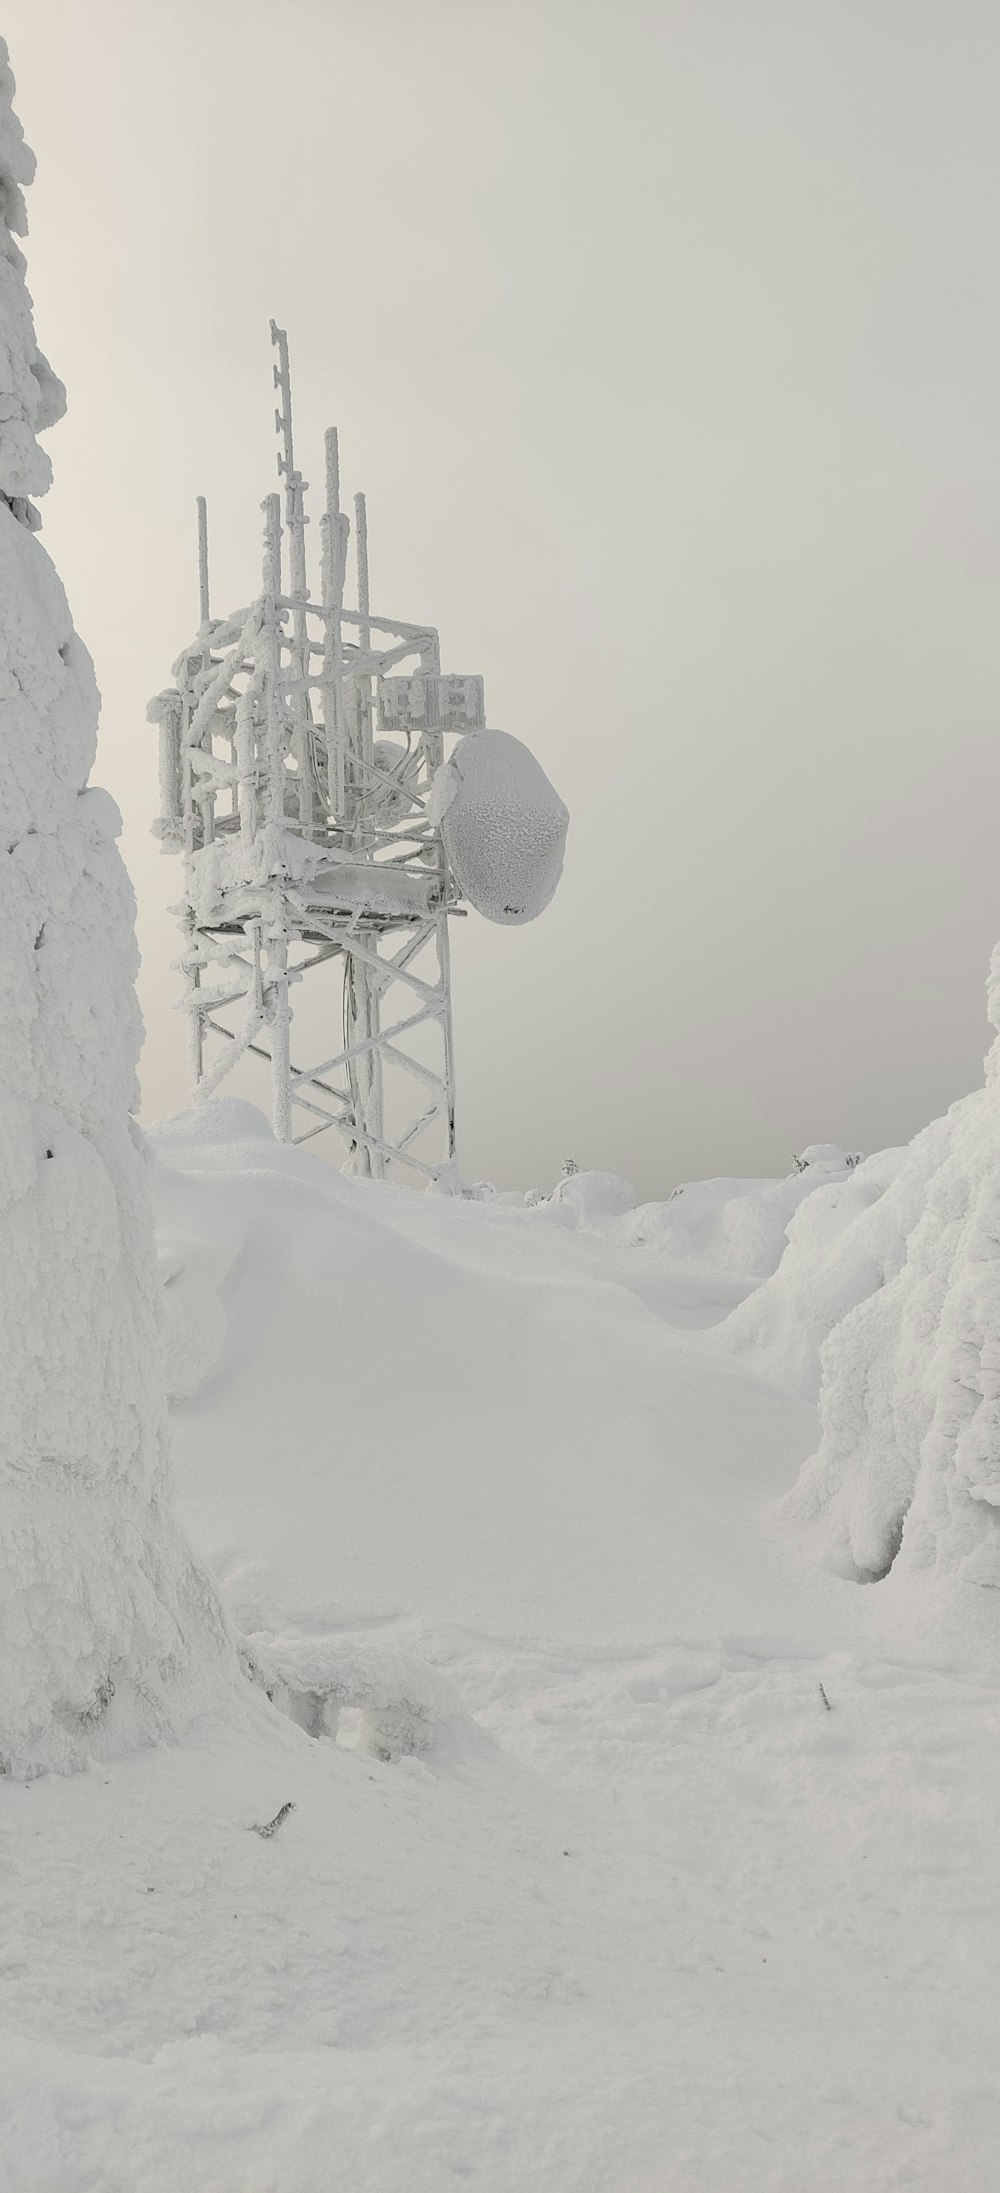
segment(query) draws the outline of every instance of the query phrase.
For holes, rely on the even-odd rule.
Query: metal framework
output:
[[[306,549],[305,483],[295,464],[287,339],[272,321],[280,492],[265,499],[261,592],[248,608],[219,619],[210,612],[206,505],[198,499],[200,627],[172,669],[176,684],[149,705],[160,732],[161,815],[155,827],[164,847],[184,855],[185,894],[180,908],[191,1080],[196,1099],[212,1095],[240,1060],[264,1061],[269,1069],[272,1127],[279,1140],[301,1142],[332,1129],[344,1140],[349,1170],[378,1179],[401,1166],[431,1182],[456,1179],[454,1074],[448,924],[461,896],[428,804],[433,776],[446,757],[446,740],[485,726],[482,679],[441,673],[437,630],[377,614],[370,608],[366,498],[354,496],[355,608],[344,604],[350,525],[341,507],[337,431],[326,433],[319,599],[310,594]],[[324,1024],[337,1032],[303,1059],[289,991],[324,968],[338,977]]]

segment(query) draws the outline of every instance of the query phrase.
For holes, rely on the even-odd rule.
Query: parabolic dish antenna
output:
[[[534,755],[518,738],[497,729],[484,729],[465,736],[435,775],[430,804],[430,819],[439,822],[449,864],[465,900],[486,919],[506,925],[520,925],[535,919],[550,903],[562,873],[569,814]]]

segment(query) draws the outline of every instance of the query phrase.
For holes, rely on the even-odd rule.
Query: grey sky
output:
[[[563,1154],[628,1172],[645,1195],[702,1172],[786,1170],[790,1149],[823,1138],[869,1149],[905,1137],[980,1077],[985,963],[1000,925],[996,755],[1000,691],[1000,300],[994,270],[1000,211],[1000,13],[993,0],[608,0],[426,1],[9,0],[5,18],[23,126],[39,157],[27,251],[40,340],[69,385],[70,414],[49,440],[57,471],[44,525],[105,694],[101,774],[126,812],[125,851],[139,895],[147,1116],[185,1101],[170,904],[180,880],[148,835],[157,763],[143,708],[197,622],[192,499],[209,496],[215,603],[235,607],[257,585],[260,497],[274,485],[268,316],[289,327],[299,461],[318,480],[324,424],[340,425],[344,484],[369,494],[374,593],[383,607],[440,625],[445,666],[485,673],[490,720],[531,743],[573,812],[566,878],[549,913],[522,932],[456,924],[456,1020],[462,1165],[468,1174],[547,1184]]]

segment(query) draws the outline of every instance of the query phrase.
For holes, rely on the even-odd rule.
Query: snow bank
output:
[[[64,1766],[179,1725],[236,1659],[215,1594],[169,1515],[167,1428],[160,1364],[160,1298],[142,1141],[130,1119],[140,1038],[132,893],[114,841],[120,823],[112,800],[86,786],[95,750],[99,701],[90,658],[74,633],[65,595],[22,498],[47,486],[50,469],[34,441],[35,430],[56,414],[55,387],[36,350],[21,258],[9,230],[24,225],[20,188],[33,169],[9,103],[13,84],[3,47],[0,69],[0,385],[0,1330],[0,1772]]]
[[[440,821],[447,854],[465,898],[488,920],[516,926],[536,918],[551,901],[561,876],[569,815],[534,756],[520,741],[503,731],[486,730],[462,738],[435,777],[429,810],[432,820]]]
[[[814,1413],[630,1300],[619,1276],[658,1257],[515,1209],[343,1180],[307,1151],[279,1147],[250,1107],[215,1102],[157,1132],[156,1202],[173,1243],[232,1259],[218,1283],[223,1345],[199,1390],[173,1413],[184,1515],[225,1578],[231,1610],[288,1715],[262,1731],[211,1724],[66,1783],[0,1787],[0,2185],[77,2193],[115,2185],[155,2193],[318,2193],[434,2193],[463,2182],[483,2193],[616,2193],[670,2183],[717,2193],[909,2185],[966,2193],[992,2185],[1000,2112],[994,2076],[995,1916],[982,1862],[1000,1801],[996,1686],[984,1661],[963,1676],[931,1666],[925,1625],[915,1651],[870,1654],[886,1598],[820,1573],[760,1523],[815,1437]]]
[[[804,1152],[798,1170],[781,1180],[718,1178],[678,1186],[669,1200],[640,1206],[621,1219],[612,1236],[619,1245],[654,1246],[663,1254],[692,1264],[701,1272],[755,1286],[774,1272],[784,1251],[789,1224],[802,1204],[831,1183],[847,1183],[852,1177],[850,1160],[834,1145],[817,1145]]]
[[[304,1634],[328,1652],[326,1682],[341,1685],[353,1630],[360,1648],[418,1642],[420,1623],[446,1620],[470,1631],[605,1641],[703,1623],[711,1599],[722,1625],[770,1618],[773,1589],[764,1563],[749,1571],[744,1552],[744,1505],[777,1497],[791,1480],[812,1435],[812,1413],[672,1334],[623,1271],[647,1260],[590,1228],[543,1222],[545,1212],[347,1180],[307,1150],[277,1144],[251,1107],[215,1099],[152,1132],[157,1227],[176,1261],[166,1300],[182,1303],[186,1280],[214,1337],[202,1382],[193,1359],[172,1417],[181,1519],[222,1583],[231,1618],[277,1670],[288,1639]],[[399,1711],[409,1719],[414,1680],[403,1671]],[[389,1679],[377,1651],[373,1680]]]

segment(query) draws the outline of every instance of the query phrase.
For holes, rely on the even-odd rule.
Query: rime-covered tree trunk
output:
[[[167,1437],[160,1356],[158,1282],[141,1139],[131,1120],[141,1025],[134,988],[137,961],[130,885],[115,845],[118,815],[108,795],[87,786],[95,749],[99,701],[90,658],[74,632],[61,582],[39,539],[31,497],[46,491],[51,467],[35,436],[62,413],[65,395],[36,346],[23,257],[14,239],[26,228],[22,191],[35,165],[12,110],[13,78],[0,40],[0,1772],[71,1766],[91,1752],[118,1749],[178,1725],[237,1664],[210,1582],[185,1547],[169,1513]]]

